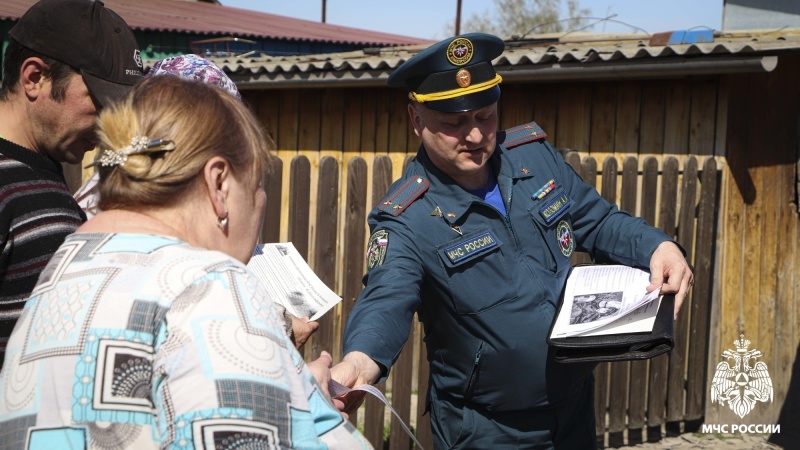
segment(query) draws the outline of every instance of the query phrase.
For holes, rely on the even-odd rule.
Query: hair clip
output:
[[[159,152],[174,150],[175,146],[173,140],[158,139],[150,140],[145,136],[133,136],[130,146],[117,150],[105,149],[100,157],[90,164],[84,167],[88,168],[97,165],[105,167],[123,165],[127,160],[129,155],[136,154]]]

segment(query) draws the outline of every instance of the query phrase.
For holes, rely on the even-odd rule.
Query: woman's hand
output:
[[[319,327],[319,323],[315,321],[309,321],[308,317],[299,318],[291,315],[292,325],[292,335],[291,337],[293,342],[298,349],[307,342],[310,337]]]

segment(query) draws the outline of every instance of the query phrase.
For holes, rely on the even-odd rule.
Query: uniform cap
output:
[[[142,60],[133,32],[122,18],[98,0],[41,0],[29,8],[8,33],[16,42],[34,52],[66,64],[78,70],[93,97],[104,106],[123,97],[142,76]]]
[[[463,112],[485,107],[497,101],[500,96],[499,84],[503,80],[495,71],[491,63],[493,59],[501,55],[504,49],[504,41],[498,37],[483,33],[469,33],[446,39],[434,44],[410,58],[398,67],[388,78],[388,86],[393,87],[402,87],[408,89],[410,100],[423,104],[430,109],[442,112]]]

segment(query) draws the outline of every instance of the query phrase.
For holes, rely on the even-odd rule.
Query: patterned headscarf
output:
[[[152,68],[143,78],[148,78],[152,76],[167,75],[175,75],[183,78],[202,82],[208,84],[216,85],[224,89],[239,100],[241,100],[241,96],[234,82],[227,76],[223,70],[213,63],[203,58],[193,54],[186,54],[173,57],[166,58],[155,63]]]

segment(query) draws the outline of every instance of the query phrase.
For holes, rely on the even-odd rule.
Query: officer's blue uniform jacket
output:
[[[556,363],[548,354],[547,337],[575,249],[588,251],[596,261],[607,261],[647,268],[653,251],[670,237],[603,200],[594,188],[584,183],[546,140],[533,123],[498,135],[498,145],[490,160],[508,214],[504,217],[497,209],[463,189],[433,165],[422,147],[403,175],[368,217],[371,234],[364,288],[348,320],[344,337],[344,351],[363,351],[384,368],[384,379],[407,339],[415,311],[423,323],[430,370],[430,388],[436,390],[436,398],[476,405],[489,411],[520,411],[555,404],[565,399],[590,376],[593,365]],[[544,196],[534,194],[552,179],[554,187]]]

